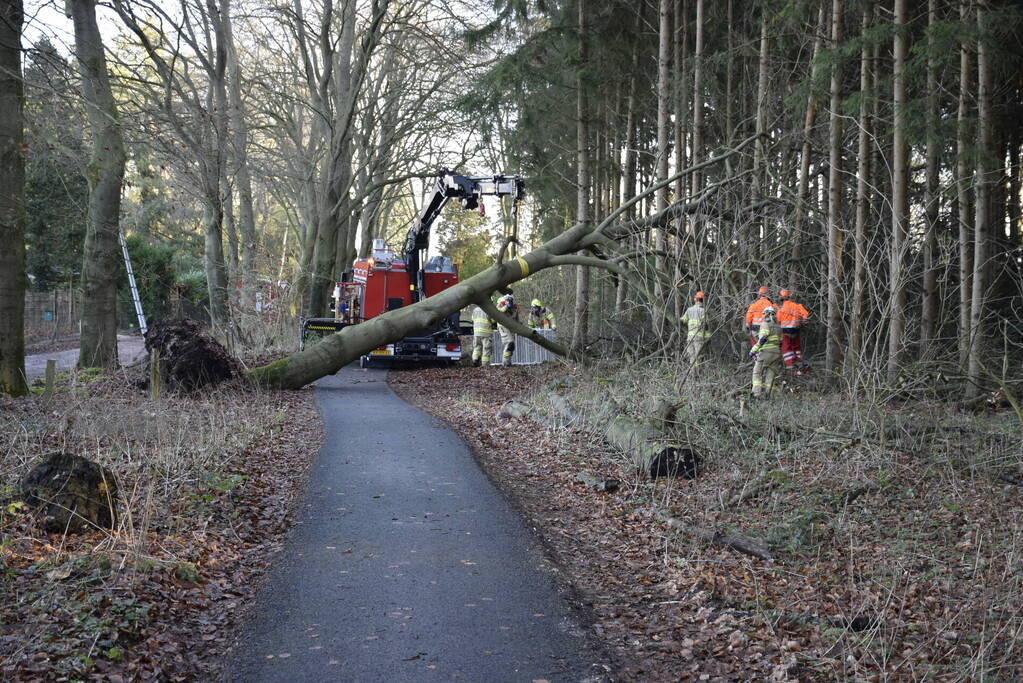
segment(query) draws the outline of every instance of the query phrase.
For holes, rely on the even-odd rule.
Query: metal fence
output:
[[[24,322],[26,343],[33,343],[75,334],[79,331],[81,291],[77,290],[62,289],[46,292],[26,291],[25,299]]]
[[[526,338],[515,334],[515,348],[511,361],[513,365],[531,365],[556,360],[556,355]],[[500,331],[494,331],[494,353],[492,357],[491,365],[499,365],[503,362],[502,355],[503,349]],[[555,339],[556,330],[546,329],[540,329],[535,331],[545,338],[551,340]]]

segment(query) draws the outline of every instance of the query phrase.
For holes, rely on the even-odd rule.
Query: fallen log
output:
[[[665,476],[691,479],[696,477],[702,465],[702,458],[695,451],[672,440],[648,423],[639,421],[627,416],[620,415],[610,420],[606,425],[604,436],[612,444],[630,456],[636,468],[651,478],[656,478]]]
[[[531,412],[531,408],[523,403],[513,400],[509,400],[501,406],[496,416],[501,419],[508,419],[524,417],[528,416]]]
[[[773,557],[768,547],[753,539],[739,534],[726,534],[722,532],[703,529],[692,526],[682,520],[672,516],[665,511],[661,511],[656,515],[670,527],[710,543],[731,549],[744,554],[769,562],[773,562]]]

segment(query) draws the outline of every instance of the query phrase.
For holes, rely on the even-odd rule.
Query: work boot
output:
[[[504,360],[503,362],[503,366],[506,367],[511,367],[512,365],[512,363],[510,359],[508,360]]]
[[[477,358],[472,360],[472,365],[475,367],[479,367],[481,364],[481,360]]]

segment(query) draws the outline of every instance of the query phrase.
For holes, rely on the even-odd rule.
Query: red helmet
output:
[[[788,298],[791,296],[791,292],[788,290],[783,288],[779,290],[779,296],[782,298]]]
[[[702,291],[697,291],[694,297],[695,302],[696,301],[700,301],[704,300],[705,296],[703,292]]]
[[[758,289],[757,294],[761,295],[766,296],[769,294],[769,290],[767,286],[762,286]]]

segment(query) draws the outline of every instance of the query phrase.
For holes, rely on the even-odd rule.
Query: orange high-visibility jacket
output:
[[[753,328],[758,329],[764,322],[763,315],[763,311],[766,307],[774,305],[768,297],[760,297],[748,307],[745,317],[745,324],[746,328]]]
[[[784,300],[777,313],[777,321],[783,330],[796,330],[808,319],[810,315],[807,309],[801,305],[791,300]]]

